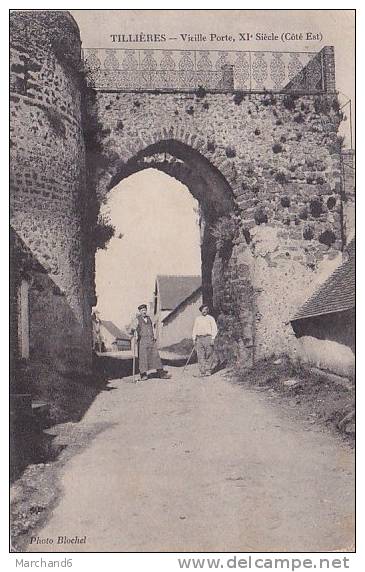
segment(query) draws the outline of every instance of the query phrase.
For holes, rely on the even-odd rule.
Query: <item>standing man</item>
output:
[[[209,308],[207,305],[203,305],[199,308],[201,315],[196,318],[194,324],[192,337],[195,345],[198,361],[201,376],[211,376],[214,341],[218,332],[215,319],[209,313]]]
[[[156,369],[159,378],[168,379],[172,377],[163,368],[159,353],[157,347],[151,318],[147,314],[147,304],[141,304],[138,308],[139,312],[131,329],[137,333],[138,347],[139,368],[141,380],[148,380],[148,370]]]

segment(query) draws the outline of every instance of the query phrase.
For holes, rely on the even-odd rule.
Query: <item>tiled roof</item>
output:
[[[161,306],[161,310],[173,310],[196,290],[201,286],[201,277],[197,275],[176,275],[178,276],[170,275],[159,275],[156,280],[159,292]]]
[[[348,310],[355,307],[355,239],[353,239],[346,249],[347,253],[346,259],[312,295],[296,313],[291,321],[303,319],[315,316]]]
[[[195,290],[177,306],[165,316],[162,320],[163,324],[165,325],[169,323],[178,313],[180,311],[188,304],[195,300],[200,296],[201,296],[202,291],[202,287],[200,286]]]
[[[102,320],[101,325],[106,328],[111,335],[117,339],[122,339],[129,340],[130,338],[127,334],[122,332],[112,321],[108,321]]]

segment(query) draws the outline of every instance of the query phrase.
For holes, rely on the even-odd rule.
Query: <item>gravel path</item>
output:
[[[28,547],[28,551],[238,551],[317,551],[350,550],[353,543],[354,452],[333,435],[292,419],[265,395],[233,384],[220,373],[205,379],[194,378],[195,366],[189,366],[183,377],[181,368],[169,368],[174,377],[167,381],[154,379],[135,385],[128,378],[110,381],[111,390],[100,393],[80,423],[82,430],[105,423],[106,428],[63,466],[60,481],[62,495],[48,522]],[[82,540],[82,544],[59,544],[58,536]]]

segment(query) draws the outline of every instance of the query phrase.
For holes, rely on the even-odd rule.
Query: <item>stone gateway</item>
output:
[[[136,172],[153,166],[186,184],[201,206],[202,300],[213,308],[221,331],[228,331],[233,317],[240,326],[234,349],[249,366],[260,357],[281,353],[296,355],[297,341],[289,321],[313,290],[317,275],[344,249],[343,208],[347,199],[343,189],[341,145],[338,130],[342,117],[336,91],[333,47],[325,47],[316,55],[290,54],[282,58],[263,52],[252,57],[251,68],[245,67],[246,53],[229,54],[211,68],[208,51],[195,69],[188,65],[187,54],[171,54],[164,64],[150,52],[141,69],[127,50],[106,54],[91,49],[82,51],[78,26],[66,11],[16,11],[11,14],[11,191],[12,257],[11,298],[12,320],[12,359],[14,379],[25,374],[33,380],[38,394],[55,400],[56,375],[90,371],[92,355],[91,309],[95,302],[95,234],[99,205],[118,182]],[[19,299],[27,295],[29,323],[19,320]],[[29,329],[29,358],[22,354],[22,341]],[[245,72],[250,69],[254,85],[249,85]],[[272,90],[264,88],[271,80]],[[212,76],[203,71],[212,68]]]

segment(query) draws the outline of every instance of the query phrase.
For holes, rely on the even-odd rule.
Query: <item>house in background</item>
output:
[[[126,334],[127,333],[121,332],[121,336],[117,338],[116,339],[112,344],[114,349],[112,350],[115,351],[127,351],[131,350],[131,337]]]
[[[201,286],[184,300],[162,320],[162,341],[164,348],[179,344],[185,340],[191,340],[193,325],[196,317],[200,315],[199,308],[202,303],[202,289]]]
[[[154,298],[151,314],[159,347],[164,348],[181,342],[182,340],[191,338],[192,330],[195,317],[199,314],[199,307],[202,302],[202,297],[201,276],[197,275],[179,275],[175,276],[171,275],[158,275],[155,284]]]
[[[131,347],[130,337],[126,334],[121,331],[112,321],[100,320],[100,336],[102,341],[103,347],[103,351],[112,351],[129,350]]]
[[[345,250],[342,263],[314,293],[296,313],[291,322],[294,331],[299,343],[299,356],[302,362],[342,375],[352,377],[354,374],[355,358],[355,240],[354,238]]]

